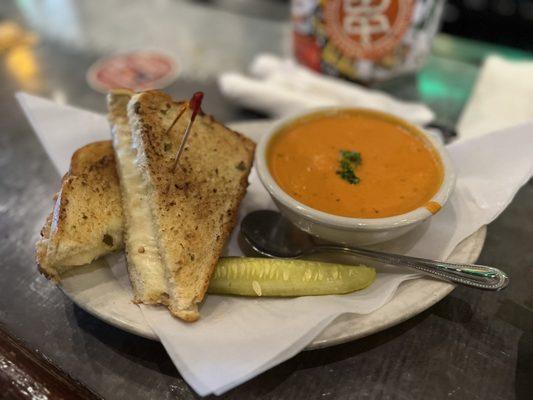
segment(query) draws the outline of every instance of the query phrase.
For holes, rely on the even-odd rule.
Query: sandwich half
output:
[[[108,112],[108,118],[110,122],[118,174],[119,174],[125,225],[124,237],[129,276],[132,284],[135,302],[149,304],[168,303],[168,297],[164,270],[157,246],[147,194],[146,184],[139,168],[135,165],[136,151],[132,146],[132,137],[127,114],[127,106],[134,92],[124,89],[112,90],[107,96]]]
[[[123,247],[123,221],[120,189],[111,141],[102,141],[89,144],[79,149],[73,154],[69,171],[63,178],[60,191],[56,195],[54,207],[41,232],[41,238],[36,245],[36,254],[39,270],[50,279],[59,282],[62,273],[71,268],[87,264],[104,255]]]
[[[211,116],[200,113],[196,119],[176,170],[173,168],[176,153],[182,136],[191,116],[188,103],[176,103],[167,95],[158,91],[149,91],[134,95],[128,105],[128,114],[133,140],[133,146],[137,151],[136,162],[146,185],[147,201],[150,207],[153,230],[165,272],[169,302],[168,307],[173,315],[187,321],[196,321],[199,317],[198,304],[203,299],[213,272],[224,245],[236,222],[238,208],[246,190],[255,146],[253,142],[217,122]],[[175,119],[181,112],[181,117],[174,123]]]

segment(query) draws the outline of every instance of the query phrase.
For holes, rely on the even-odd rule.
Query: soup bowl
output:
[[[440,140],[432,134],[397,117],[381,112],[356,108],[344,108],[334,107],[317,109],[285,118],[274,124],[268,132],[264,134],[258,144],[256,151],[256,166],[260,180],[269,193],[282,214],[286,217],[295,225],[304,231],[319,238],[329,241],[349,245],[370,245],[391,240],[407,233],[439,211],[445,204],[453,191],[455,183],[455,175],[451,160],[446,150]],[[410,131],[424,141],[424,145],[440,158],[440,164],[442,168],[442,178],[435,193],[428,201],[409,211],[396,215],[380,217],[364,218],[339,215],[314,208],[296,199],[284,190],[276,180],[269,165],[268,154],[273,138],[291,126],[296,126],[300,121],[304,121],[317,116],[333,116],[340,114],[358,112],[365,113],[378,119],[384,119]],[[334,135],[334,132],[324,132],[324,135]],[[342,179],[333,174],[331,179]],[[300,172],[294,171],[295,175]]]

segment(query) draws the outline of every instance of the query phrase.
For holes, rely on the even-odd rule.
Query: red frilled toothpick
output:
[[[171,171],[175,172],[181,155],[182,153],[193,124],[197,115],[201,110],[201,106],[202,100],[204,95],[203,92],[195,92],[186,106],[184,108],[178,115],[168,130],[172,129],[172,128],[187,108],[190,108],[192,112],[190,121],[189,122],[182,137],[178,150],[176,154],[173,166]]]

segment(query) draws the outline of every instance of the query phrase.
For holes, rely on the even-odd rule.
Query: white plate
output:
[[[62,279],[62,289],[67,296],[81,308],[98,318],[116,327],[137,335],[158,341],[155,334],[146,323],[139,308],[131,302],[130,296],[118,282],[104,261],[97,261],[90,265],[76,269]],[[345,342],[373,334],[404,321],[422,312],[443,298],[453,290],[454,285],[428,278],[424,278],[404,282],[399,288],[392,300],[380,309],[368,315],[344,315],[336,320],[314,339],[307,349],[321,348]],[[461,263],[472,263],[476,261],[481,251],[486,235],[485,226],[466,239],[455,248],[448,260]],[[271,122],[241,122],[230,125],[233,129],[243,132],[255,140],[266,130]]]

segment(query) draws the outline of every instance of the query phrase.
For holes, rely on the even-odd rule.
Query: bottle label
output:
[[[399,43],[411,24],[415,0],[329,0],[325,3],[324,12],[325,28],[330,41],[339,49],[344,56],[351,58],[374,60],[378,60],[390,52]]]

